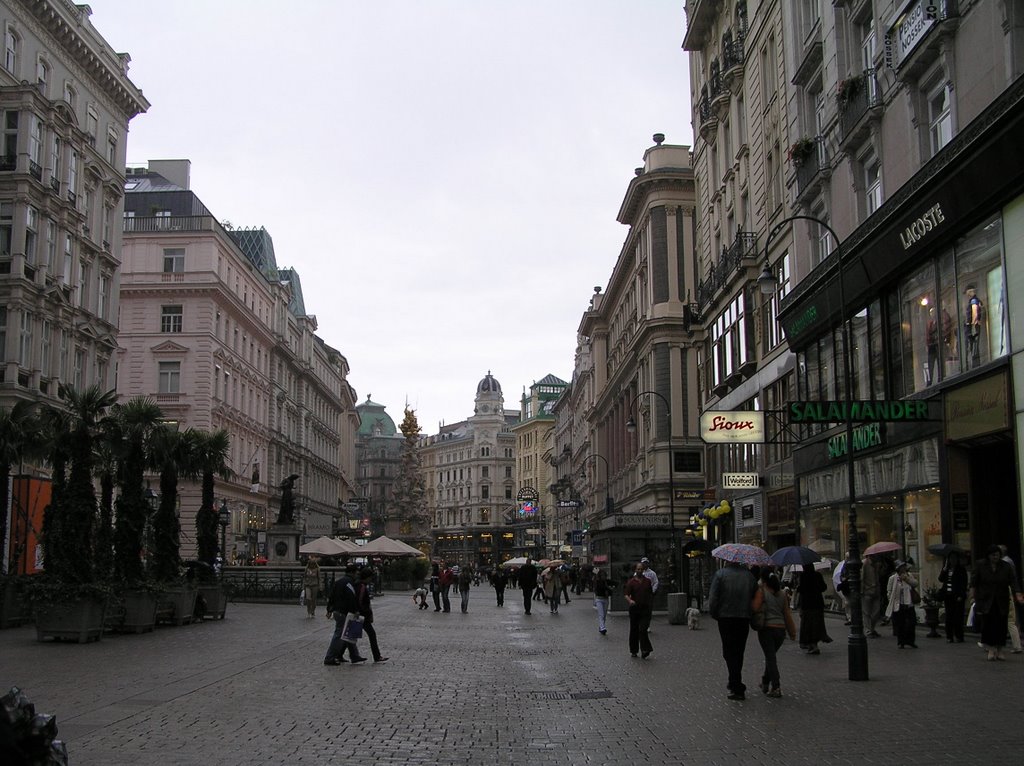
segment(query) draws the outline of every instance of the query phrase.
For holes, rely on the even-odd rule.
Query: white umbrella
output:
[[[516,567],[520,567],[526,564],[527,558],[525,557],[516,557],[507,560],[500,565],[503,568]]]
[[[421,551],[399,540],[392,539],[382,535],[363,546],[359,547],[359,552],[366,555],[372,555],[384,557],[411,557],[424,555]]]
[[[300,547],[299,552],[303,554],[313,554],[329,556],[341,555],[350,552],[344,545],[343,542],[326,536],[323,536]]]
[[[833,573],[832,578],[834,586],[838,589],[841,581],[841,575],[847,561],[843,560],[837,566]]]

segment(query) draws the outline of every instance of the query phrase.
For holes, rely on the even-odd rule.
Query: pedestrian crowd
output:
[[[827,585],[821,571],[813,567],[762,567],[727,561],[711,578],[707,608],[718,627],[727,673],[727,698],[744,701],[747,688],[743,680],[744,650],[752,630],[765,657],[759,687],[767,697],[782,697],[779,652],[788,635],[808,655],[821,655],[821,646],[832,642],[825,622]],[[520,566],[482,571],[465,566],[434,563],[427,579],[412,596],[417,609],[450,613],[453,588],[458,593],[461,613],[469,612],[471,589],[487,582],[494,592],[496,607],[503,607],[506,589],[521,590],[525,615],[530,615],[537,600],[547,605],[551,615],[558,615],[559,606],[585,590],[592,590],[599,636],[606,636],[610,598],[617,586],[600,567],[571,567],[559,561],[539,565],[527,557]],[[1003,660],[1008,639],[1014,653],[1022,652],[1017,611],[1024,601],[1016,568],[1003,547],[993,545],[969,573],[960,553],[952,550],[945,558],[935,593],[930,595],[944,606],[946,641],[963,643],[965,623],[981,633],[979,644],[990,661]],[[865,637],[881,638],[878,628],[889,626],[900,649],[916,649],[917,608],[921,601],[920,587],[908,561],[895,560],[889,553],[862,557],[860,599]],[[388,662],[379,647],[372,609],[374,571],[349,564],[329,589],[326,605],[328,615],[336,624],[323,664],[365,663],[358,649],[359,634],[366,634],[374,663]],[[649,659],[654,650],[649,634],[654,602],[661,582],[646,556],[636,563],[629,578],[621,586],[629,620],[627,643],[631,658]],[[309,561],[303,574],[303,599],[309,618],[313,618],[321,579],[316,559]],[[849,625],[854,615],[846,567],[832,577]]]

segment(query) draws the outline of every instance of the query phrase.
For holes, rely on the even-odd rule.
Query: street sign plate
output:
[[[342,510],[348,512],[358,512],[360,509],[360,504],[355,502],[342,503],[341,508]]]
[[[558,507],[563,508],[575,508],[581,506],[581,501],[575,500],[560,500],[557,504]]]
[[[725,489],[756,489],[760,483],[760,478],[758,473],[722,473],[722,487]]]

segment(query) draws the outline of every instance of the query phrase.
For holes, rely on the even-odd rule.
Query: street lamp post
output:
[[[674,506],[675,495],[674,480],[674,451],[672,445],[672,428],[671,407],[669,401],[662,394],[652,391],[642,391],[636,395],[630,403],[629,410],[631,411],[640,397],[647,395],[653,395],[659,398],[665,405],[669,426],[668,481],[669,485],[670,537],[670,549],[672,568],[672,576],[676,589],[681,588],[681,576],[679,565],[675,531]],[[631,414],[626,424],[626,430],[634,434],[638,428],[636,422]]]
[[[227,562],[226,549],[226,530],[230,522],[231,512],[227,504],[226,499],[222,499],[222,501],[218,516],[218,521],[221,527],[221,553],[220,576],[222,579],[224,575],[224,568]]]
[[[868,680],[868,658],[867,643],[863,628],[863,613],[861,597],[862,565],[857,525],[855,474],[855,464],[853,452],[853,421],[848,406],[845,420],[848,509],[848,550],[844,571],[847,575],[851,620],[848,642],[848,678],[852,681]],[[845,292],[843,249],[835,232],[826,222],[811,216],[795,215],[783,219],[771,229],[766,239],[764,249],[765,267],[757,282],[763,294],[771,294],[777,287],[777,280],[771,270],[768,253],[771,240],[790,222],[796,220],[807,220],[825,228],[837,244],[836,251],[842,332],[844,350],[843,367],[844,388],[847,399],[852,400],[852,349],[850,328],[846,318],[847,306]]]

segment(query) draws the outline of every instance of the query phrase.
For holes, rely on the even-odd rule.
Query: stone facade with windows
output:
[[[0,405],[10,406],[17,400],[56,402],[61,383],[81,388],[96,384],[108,390],[115,386],[121,231],[108,223],[122,214],[126,133],[130,120],[151,105],[128,77],[129,54],[115,52],[91,23],[89,6],[58,2],[6,0],[0,3],[0,28],[5,42],[0,77],[0,365]],[[115,151],[109,155],[96,147],[95,131],[100,128],[120,137]]]
[[[1012,2],[845,2],[821,3],[823,53],[819,75],[831,97],[826,114],[826,140],[834,158],[819,195],[840,240],[838,251],[817,265],[802,255],[804,237],[796,237],[798,283],[783,302],[781,316],[789,343],[798,356],[796,396],[802,400],[911,400],[927,402],[930,419],[919,423],[886,423],[853,441],[859,534],[863,544],[895,539],[920,568],[924,587],[935,584],[941,560],[926,551],[933,542],[953,542],[977,558],[990,543],[1006,543],[1014,560],[1020,560],[1022,537],[1019,442],[1022,426],[1015,326],[1021,325],[1013,298],[1024,277],[1024,185],[1016,162],[1024,121],[1024,7]],[[844,425],[802,426],[794,458],[801,541],[842,559],[847,546],[847,460]],[[806,118],[799,84],[791,93],[793,126]],[[843,319],[852,333],[851,350],[843,349]],[[844,381],[843,364],[851,361],[850,391]],[[813,210],[797,191],[798,212]],[[841,279],[846,303],[839,301]]]
[[[316,318],[305,310],[298,273],[278,267],[269,234],[264,230],[233,230],[221,224],[190,189],[188,160],[151,161],[146,168],[133,168],[127,173],[121,294],[119,394],[151,396],[180,428],[224,429],[232,436],[229,463],[235,477],[218,482],[218,495],[233,512],[229,550],[243,559],[264,553],[265,531],[278,517],[281,481],[292,473],[301,475],[294,489],[296,524],[307,540],[332,533],[341,502],[356,494],[354,443],[359,421],[345,357],[315,334]],[[197,508],[198,485],[185,485],[182,491],[182,509]],[[184,549],[188,550],[194,513],[182,512]]]

